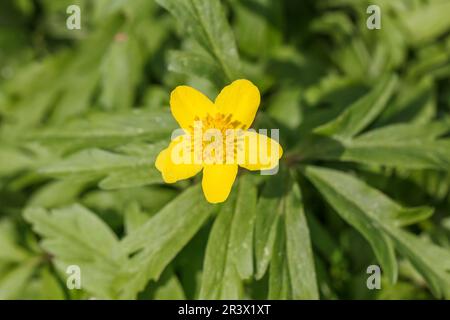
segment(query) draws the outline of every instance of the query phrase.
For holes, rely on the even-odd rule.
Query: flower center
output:
[[[194,134],[194,138],[191,147],[196,157],[207,163],[224,163],[226,159],[234,158],[238,149],[242,149],[242,146],[239,145],[238,140],[243,132],[246,128],[244,124],[237,120],[234,121],[231,114],[218,113],[214,115],[207,114],[204,118],[195,117],[194,125],[189,128]],[[201,133],[196,135],[195,133],[200,123],[201,129]]]
[[[218,129],[222,131],[226,131],[228,129],[245,129],[245,125],[243,125],[240,121],[236,120],[232,121],[232,115],[230,114],[227,115],[222,113],[217,113],[214,117],[209,114],[203,119],[203,124],[204,122],[205,127]]]
[[[218,113],[213,116],[208,113],[205,118],[200,119],[197,115],[194,119],[194,121],[201,121],[204,129],[217,129],[224,133],[229,129],[240,129],[244,130],[246,129],[244,124],[237,120],[233,120],[231,114]],[[194,127],[191,125],[188,129],[194,130]]]

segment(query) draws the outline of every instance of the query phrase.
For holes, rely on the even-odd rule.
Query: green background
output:
[[[450,299],[450,120],[450,0],[232,0],[224,1],[212,0],[2,0],[0,4],[0,299],[365,299]],[[186,84],[199,89],[213,99],[222,87],[239,78],[249,79],[259,87],[263,98],[254,128],[279,128],[284,153],[277,176],[266,176],[242,171],[227,202],[220,205],[207,204],[199,186],[201,175],[172,185],[164,185],[154,165],[155,156],[165,147],[176,124],[169,111],[169,94],[177,85]],[[66,29],[67,7],[73,3],[81,7],[81,30]],[[368,266],[375,264],[382,268],[381,290],[369,290],[366,285]],[[375,4],[381,7],[381,30],[369,30],[366,26],[368,4]],[[69,265],[80,266],[82,289],[70,291],[66,285]]]

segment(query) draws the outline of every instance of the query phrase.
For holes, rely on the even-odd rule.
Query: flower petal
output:
[[[278,164],[283,152],[281,145],[276,141],[264,135],[252,131],[248,131],[243,134],[243,139],[242,143],[244,147],[237,149],[245,151],[240,156],[238,150],[238,162],[240,166],[252,171],[257,170],[269,170],[275,168]]]
[[[243,125],[243,129],[246,129],[250,127],[254,119],[260,103],[260,93],[257,87],[250,82],[251,81],[240,79],[242,80],[237,80],[223,89],[215,100],[215,104],[217,107],[219,112],[226,115],[231,114],[233,121],[238,121]]]
[[[203,119],[208,113],[215,116],[217,109],[211,100],[199,91],[189,86],[178,86],[172,91],[170,99],[171,113],[179,124],[182,129],[187,129],[193,125],[196,118]]]
[[[238,166],[234,164],[230,165],[224,164],[214,164],[212,165],[205,165],[203,173],[202,186],[204,194],[208,202],[213,203],[217,203],[224,202],[228,197],[237,174]]]
[[[156,168],[162,173],[163,180],[167,183],[174,183],[181,180],[187,179],[195,175],[200,172],[203,167],[202,165],[193,163],[193,156],[191,151],[187,158],[192,160],[185,163],[181,161],[175,161],[173,156],[177,149],[177,147],[182,151],[184,151],[180,148],[182,145],[184,135],[176,139],[170,143],[168,147],[160,152],[156,159],[155,164]]]

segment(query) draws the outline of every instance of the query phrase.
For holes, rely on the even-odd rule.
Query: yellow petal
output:
[[[171,111],[174,117],[179,124],[181,128],[186,129],[193,126],[195,119],[204,119],[208,113],[215,116],[217,108],[211,100],[199,91],[189,86],[179,86],[173,90],[171,94],[170,101]]]
[[[281,145],[276,141],[264,135],[251,131],[246,131],[243,136],[244,140],[241,142],[244,148],[238,148],[238,155],[237,156],[239,165],[249,170],[269,170],[275,168],[278,164],[283,152]]]
[[[213,203],[217,203],[224,202],[228,197],[237,174],[238,166],[234,164],[230,165],[224,164],[214,164],[212,165],[205,165],[203,173],[202,186],[204,194],[208,202]]]
[[[168,147],[160,152],[156,160],[155,165],[158,170],[162,173],[163,180],[167,183],[174,183],[180,180],[188,179],[196,174],[202,170],[202,165],[193,163],[193,155],[191,151],[187,157],[190,161],[183,162],[182,159],[178,159],[178,160],[173,157],[174,153],[177,149],[182,150],[183,135],[182,137],[179,137],[170,143]]]
[[[232,121],[239,121],[243,125],[243,129],[246,129],[250,127],[254,119],[260,103],[260,93],[257,87],[247,80],[237,80],[225,87],[218,96],[215,101],[215,105],[217,106],[219,112],[226,115],[231,114],[232,116]]]

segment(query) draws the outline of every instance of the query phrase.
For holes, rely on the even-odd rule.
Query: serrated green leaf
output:
[[[92,102],[91,101],[98,83],[99,77],[97,73],[92,71],[87,73],[81,78],[74,79],[71,83],[70,89],[65,91],[62,98],[58,103],[58,106],[52,115],[51,120],[56,123],[60,123],[70,118],[84,113],[90,106]]]
[[[63,124],[45,128],[34,133],[30,134],[29,138],[46,144],[53,145],[70,150],[92,147],[112,147],[142,141],[153,142],[170,137],[172,131],[178,127],[170,113],[166,111],[133,111],[124,113],[98,113],[92,114],[82,119],[77,119]]]
[[[376,247],[377,243],[374,242],[377,237],[386,242],[386,235],[391,240],[383,246],[390,246],[391,242],[395,244],[396,249],[408,258],[427,281],[436,296],[447,296],[450,292],[450,278],[448,272],[450,268],[450,256],[446,250],[435,245],[418,239],[414,236],[398,227],[402,225],[430,215],[428,207],[408,209],[399,206],[378,191],[373,189],[357,179],[343,173],[328,169],[321,169],[313,167],[307,167],[305,172],[307,176],[316,186],[330,203],[346,221],[353,225],[359,230],[368,238],[374,238],[370,241],[374,250],[389,250],[389,248]],[[373,226],[368,228],[361,228],[360,221],[363,215],[369,217],[370,221],[365,222]],[[383,257],[379,257],[388,252],[376,254],[388,276],[392,275],[386,268],[387,261],[383,261]]]
[[[450,166],[450,144],[448,139],[437,139],[449,132],[449,127],[446,121],[427,124],[395,124],[370,131],[355,138],[345,141],[341,141],[321,136],[310,136],[301,142],[298,153],[307,159],[319,159],[349,161],[372,165],[380,165],[398,168],[411,169],[433,169],[448,170]]]
[[[64,274],[68,265],[76,265],[80,266],[82,288],[99,298],[116,298],[116,289],[112,286],[112,282],[118,275],[120,268],[126,261],[126,257],[120,248],[118,239],[105,223],[94,214],[80,205],[74,205],[69,207],[47,211],[41,208],[29,208],[24,213],[24,218],[33,225],[33,229],[44,238],[40,245],[54,257],[56,267]]]
[[[403,226],[408,219],[412,223],[417,222],[417,217],[427,218],[433,213],[433,209],[429,207],[406,208],[401,206],[392,200],[380,191],[369,186],[360,180],[348,174],[331,169],[308,166],[305,172],[308,178],[312,180],[314,184],[320,184],[327,188],[331,188],[335,193],[329,197],[342,197],[342,201],[349,201],[349,205],[353,204],[358,207],[361,215],[365,215],[379,223],[389,223],[395,226]]]
[[[24,298],[28,300],[64,300],[65,294],[61,285],[55,275],[50,271],[48,267],[44,267],[39,270],[38,277],[28,282],[23,294]]]
[[[448,12],[450,12],[450,3],[443,1],[433,1],[435,2],[426,3],[415,8],[415,10],[407,11],[403,12],[400,18],[404,24],[408,32],[408,40],[411,44],[416,45],[429,41],[449,30],[450,30],[450,22],[448,18]]]
[[[448,170],[450,167],[450,142],[446,140],[439,141],[419,140],[395,140],[381,139],[377,141],[366,142],[366,141],[355,140],[345,144],[345,149],[338,158],[344,161],[351,161],[369,164],[373,164],[389,166],[398,168],[421,169],[427,169],[425,168]]]
[[[14,229],[14,225],[11,221],[7,220],[2,220],[0,223],[0,263],[15,263],[22,262],[26,259],[30,257],[29,253],[17,244],[17,234]]]
[[[160,282],[153,295],[153,298],[157,300],[182,300],[186,299],[182,286],[176,274],[171,271],[166,278],[162,277]]]
[[[344,220],[358,230],[366,239],[372,247],[376,256],[391,282],[395,282],[397,278],[397,264],[393,245],[390,239],[380,230],[381,226],[381,219],[395,216],[401,208],[385,196],[378,191],[367,186],[363,183],[352,177],[334,170],[308,166],[305,170],[305,174]]]
[[[110,190],[124,188],[131,188],[154,184],[162,183],[161,173],[154,168],[155,167],[150,165],[146,165],[133,168],[133,167],[125,169],[117,170],[119,171],[110,174],[104,179],[99,183],[99,187],[106,190]]]
[[[64,292],[61,287],[58,281],[55,277],[47,268],[43,268],[41,272],[41,280],[42,286],[40,290],[40,292],[44,294],[43,295],[42,299],[49,300],[63,300],[65,296],[64,297]]]
[[[34,193],[28,203],[29,206],[38,207],[50,208],[54,207],[58,207],[71,204],[75,201],[77,197],[87,185],[90,179],[82,179],[69,179],[57,181],[53,181],[40,188]]]
[[[224,76],[230,81],[236,79],[238,72],[240,63],[233,33],[228,23],[220,1],[218,0],[157,0],[157,3],[169,11],[179,22],[187,33],[191,36],[216,60],[220,67]]]
[[[39,171],[43,174],[58,177],[69,176],[67,177],[76,176],[104,176],[111,172],[129,167],[137,167],[140,165],[145,165],[149,166],[152,164],[151,157],[147,160],[124,155],[98,149],[88,149],[70,156],[62,161],[44,168]]]
[[[228,82],[227,78],[223,76],[220,67],[217,62],[207,55],[195,52],[177,51],[171,51],[168,56],[168,69],[171,71],[188,75],[194,75],[198,77],[208,79],[215,84],[217,88],[221,88],[224,84]]]
[[[446,120],[447,121],[437,121],[425,124],[395,124],[379,128],[365,133],[357,137],[356,141],[363,143],[378,142],[383,140],[394,141],[409,141],[413,140],[418,141],[433,141],[450,131],[450,121]]]
[[[350,106],[340,115],[335,119],[319,127],[314,130],[315,133],[330,136],[334,136],[343,139],[347,139],[353,137],[364,129],[382,112],[393,93],[398,83],[398,76],[392,75],[383,78],[370,93],[362,97]]]
[[[139,188],[121,189],[113,191],[93,190],[85,194],[82,198],[82,203],[96,211],[101,212],[116,211],[119,213],[126,212],[132,203],[138,203],[142,210],[143,210],[150,215],[157,213],[160,209],[172,200],[178,193],[176,190],[162,186],[157,186],[155,185],[144,188]]]
[[[2,145],[0,148],[1,157],[0,158],[0,175],[12,174],[13,173],[20,170],[26,169],[32,166],[34,159],[18,148],[7,146]]]
[[[0,278],[0,300],[16,299],[17,298],[29,279],[30,279],[35,269],[39,262],[39,260],[35,258],[31,258],[11,270]]]
[[[448,250],[440,247],[428,241],[418,238],[412,234],[402,230],[388,226],[385,229],[389,234],[395,243],[399,251],[408,258],[413,265],[421,274],[426,280],[434,294],[438,298],[445,297],[446,299],[450,299],[450,254]]]
[[[421,124],[425,125],[431,122],[436,117],[437,109],[436,93],[434,87],[434,80],[424,74],[423,75],[411,76],[403,81],[399,87],[398,94],[375,122],[374,127],[380,127],[395,123],[407,122],[410,124]],[[411,72],[414,72],[414,66],[411,67]],[[420,81],[417,80],[418,77]]]
[[[129,254],[135,253],[127,264],[122,267],[127,276],[122,277],[120,281],[121,293],[121,298],[129,298],[133,297],[144,288],[148,280],[152,279],[157,280],[166,266],[196,233],[206,220],[215,208],[206,202],[202,193],[199,185],[188,189],[164,207],[155,215],[138,229],[124,238],[121,243],[121,249]]]
[[[40,173],[56,177],[87,179],[95,180],[102,178],[99,184],[100,188],[108,190],[113,189],[137,187],[151,184],[162,183],[161,174],[155,169],[154,161],[159,150],[155,149],[141,156],[133,156],[115,153],[98,149],[87,149],[70,156],[63,160],[54,164],[41,169]]]

